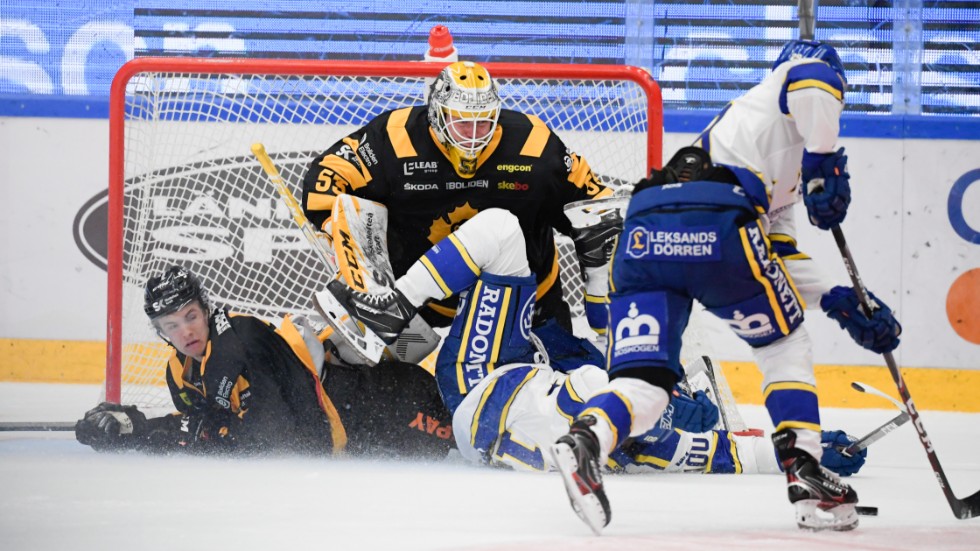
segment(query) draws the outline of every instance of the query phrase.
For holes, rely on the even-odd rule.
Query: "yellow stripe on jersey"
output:
[[[713,461],[714,455],[718,445],[718,431],[711,431],[711,440],[707,452],[707,461],[705,469],[706,474],[712,472]]]
[[[506,428],[506,421],[509,414],[509,410],[518,394],[526,383],[530,381],[537,373],[537,369],[529,369],[523,380],[517,385],[504,405],[501,410],[497,435],[503,435]]]
[[[819,433],[822,427],[818,424],[798,421],[782,421],[775,429],[775,433],[785,429],[798,429],[811,430]]]
[[[450,234],[448,237],[449,239],[458,251],[466,264],[477,277],[481,274],[481,270],[473,260],[465,246],[464,246],[454,234]]]
[[[816,394],[817,392],[816,386],[808,383],[793,381],[789,381],[787,382],[775,382],[768,385],[763,392],[763,403],[767,400],[771,392],[779,390],[798,390],[810,392]]]
[[[412,108],[406,107],[392,112],[388,120],[386,128],[394,151],[398,158],[403,158],[417,156],[417,153],[411,141],[411,139],[405,127]]]
[[[734,470],[735,474],[741,474],[743,471],[743,467],[741,462],[739,458],[738,451],[733,435],[729,431],[728,436],[728,444],[730,447],[730,452],[733,462]]]
[[[486,403],[486,402],[493,393],[495,387],[500,378],[498,377],[490,381],[481,396],[480,401],[474,412],[471,422],[470,433],[470,445],[475,448],[476,442],[476,438],[479,426],[479,420]]]
[[[524,145],[519,155],[537,158],[541,156],[549,138],[551,131],[540,118],[534,115],[526,115],[533,126]]]
[[[359,171],[356,166],[345,159],[334,154],[330,154],[324,157],[317,165],[322,167],[316,187],[317,191],[325,191],[332,190],[338,193],[347,192],[361,188],[367,185],[372,178],[370,173]],[[346,184],[351,185],[348,191]],[[335,177],[340,176],[340,181]],[[352,140],[355,145],[358,143]]]
[[[439,287],[443,292],[443,298],[447,298],[453,294],[452,291],[445,282],[438,271],[427,257],[421,256],[419,260]]]
[[[754,277],[764,288],[777,322],[783,335],[787,335],[789,332],[788,325],[776,296],[776,293],[770,281],[762,275],[761,267],[757,261],[755,255],[755,251],[750,241],[745,227],[740,227],[739,232],[743,247],[746,259],[752,271]],[[761,224],[757,221],[755,222],[761,233]],[[763,231],[762,235],[764,240],[766,239]]]
[[[788,283],[794,295],[800,304],[801,309],[806,309],[807,305],[801,294],[799,292],[792,277],[786,267],[782,259],[778,255],[774,255],[774,261],[778,263],[781,268]],[[795,257],[797,255],[791,255]]]
[[[456,364],[458,389],[461,395],[466,394],[467,390],[465,384],[465,379],[463,371],[463,367],[465,363],[465,354],[467,350],[466,344],[469,342],[470,332],[473,326],[473,319],[477,308],[475,303],[469,313],[461,340],[461,344],[458,352]],[[478,301],[482,291],[483,282],[478,280],[472,292],[473,301]]]
[[[834,96],[839,101],[843,101],[843,95],[840,90],[825,82],[817,79],[804,79],[792,83],[787,86],[787,92],[791,92],[809,88],[816,88],[824,91]]]
[[[671,464],[670,460],[663,459],[652,455],[637,454],[634,459],[637,463],[642,464],[653,465],[662,469],[666,469]]]
[[[492,347],[492,354],[487,369],[487,374],[491,373],[494,369],[498,359],[500,349],[502,345],[502,336],[504,328],[507,324],[506,321],[513,287],[504,287],[504,294],[497,320],[497,328],[493,338]]]

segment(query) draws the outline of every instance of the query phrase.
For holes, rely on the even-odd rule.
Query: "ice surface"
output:
[[[797,530],[781,477],[769,475],[626,475],[605,477],[613,512],[611,524],[598,539],[571,511],[558,475],[514,473],[461,464],[458,460],[439,464],[292,458],[240,460],[100,454],[76,443],[72,433],[0,432],[0,550],[291,550],[583,550],[834,550],[980,550],[980,519],[955,520],[933,475],[914,430],[908,424],[872,446],[866,467],[850,480],[864,504],[880,507],[879,517],[862,517],[860,528],[850,533],[811,533]],[[925,411],[922,417],[956,493],[962,497],[980,489],[980,415]],[[94,386],[5,383],[0,384],[0,421],[66,421],[75,419],[98,400],[99,390]],[[897,411],[826,409],[822,425],[862,435],[895,415]],[[770,429],[764,408],[743,407],[747,423]]]

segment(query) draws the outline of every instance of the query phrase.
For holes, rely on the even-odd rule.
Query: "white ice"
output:
[[[240,460],[99,454],[75,442],[72,432],[0,432],[0,550],[203,550],[266,551],[286,549],[373,550],[689,550],[973,550],[980,549],[980,519],[954,519],[913,428],[907,424],[872,446],[865,469],[849,480],[859,493],[861,504],[880,507],[879,517],[862,517],[858,530],[845,533],[809,533],[796,528],[781,475],[660,475],[606,476],[606,484],[613,511],[611,524],[598,538],[573,514],[557,475],[499,471],[448,461],[443,464],[293,458]],[[925,411],[921,417],[957,495],[961,498],[980,489],[980,415]],[[98,400],[99,389],[93,386],[4,383],[0,385],[0,421],[73,421]],[[825,409],[822,425],[862,435],[897,414],[895,409],[859,410]],[[763,408],[744,407],[746,422],[766,429],[771,428]]]

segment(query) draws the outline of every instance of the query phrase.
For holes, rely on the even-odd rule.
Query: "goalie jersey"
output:
[[[388,246],[392,268],[398,278],[431,247],[481,210],[492,208],[506,209],[517,217],[526,239],[529,264],[538,281],[538,319],[567,318],[567,307],[563,304],[553,228],[567,235],[571,229],[562,207],[571,202],[611,195],[611,191],[600,183],[585,159],[568,150],[560,139],[539,118],[502,108],[493,138],[479,156],[474,177],[461,178],[447,159],[447,152],[435,138],[428,121],[426,106],[415,106],[383,113],[365,126],[332,146],[312,162],[305,177],[302,202],[306,216],[319,228],[328,220],[336,194],[347,193],[383,204],[388,207]],[[451,318],[455,309],[454,301],[433,306],[434,311]],[[430,323],[438,322],[429,314]]]

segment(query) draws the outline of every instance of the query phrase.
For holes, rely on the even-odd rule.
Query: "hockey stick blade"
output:
[[[852,388],[860,392],[875,395],[884,398],[890,402],[901,411],[908,412],[902,403],[874,387],[857,381],[851,383]]]
[[[968,519],[980,516],[980,490],[963,499],[957,497],[950,486],[947,477],[912,399],[903,377],[891,352],[886,352],[882,355],[896,386],[898,393],[915,428],[934,474],[955,517],[959,519]],[[864,314],[870,317],[873,312],[868,292],[862,281],[840,226],[833,226],[831,230],[858,299]]]

